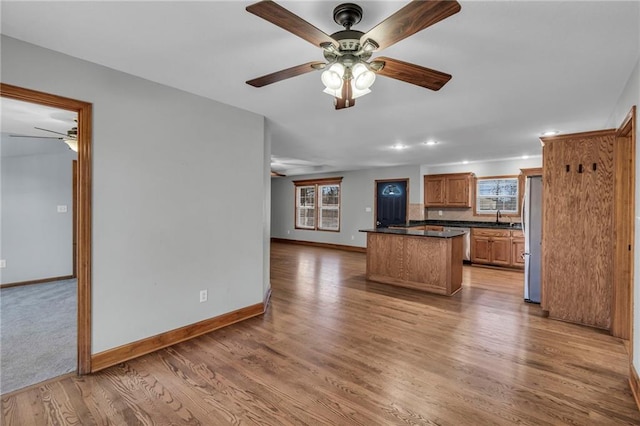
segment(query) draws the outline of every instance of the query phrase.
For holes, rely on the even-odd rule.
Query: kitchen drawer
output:
[[[524,235],[522,230],[512,230],[511,232],[511,236],[514,238],[524,238]]]
[[[500,229],[478,228],[473,228],[471,233],[475,236],[494,237],[511,237],[511,231],[507,229]]]
[[[424,228],[425,230],[430,231],[435,231],[442,232],[443,230],[443,226],[429,225],[425,225]]]

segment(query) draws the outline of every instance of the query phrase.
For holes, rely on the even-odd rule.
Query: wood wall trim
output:
[[[77,239],[77,250],[76,259],[78,284],[77,289],[77,312],[78,374],[85,374],[91,372],[91,276],[92,218],[92,104],[82,101],[6,84],[0,82],[0,96],[8,98],[76,112],[78,132],[77,201],[78,216],[75,228]]]
[[[216,330],[247,319],[264,314],[264,303],[259,303],[224,314],[140,340],[98,353],[92,356],[92,372],[96,372],[117,364],[123,362],[130,360],[167,347]]]
[[[367,251],[366,247],[361,247],[336,244],[317,242],[298,240],[280,238],[272,237],[270,242],[294,244],[309,246],[325,248],[334,249],[345,251],[364,253]]]
[[[613,135],[616,133],[616,129],[603,129],[605,130],[589,131],[576,133],[556,135],[552,136],[543,136],[539,138],[543,143],[543,144],[549,141],[571,139],[591,138],[598,137],[604,137]]]
[[[543,168],[541,167],[537,167],[539,168],[521,168],[521,173],[525,178],[531,176],[542,176],[543,172]]]
[[[23,281],[19,282],[0,284],[0,288],[7,288],[21,286],[36,284],[52,282],[57,281],[73,279],[75,277],[72,275],[64,275],[66,276],[53,277],[40,279]]]
[[[630,365],[630,374],[629,383],[638,409],[640,409],[640,380],[638,374],[635,369],[632,363]]]

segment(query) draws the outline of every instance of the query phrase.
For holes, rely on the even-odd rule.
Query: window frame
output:
[[[332,232],[340,232],[341,226],[341,212],[342,208],[341,201],[342,191],[341,187],[342,177],[336,177],[334,178],[310,179],[293,181],[294,185],[294,229],[301,230]],[[306,187],[315,187],[313,208],[314,212],[314,222],[313,226],[305,226],[300,224],[299,219],[299,210],[301,209],[300,200],[300,190]],[[337,206],[327,206],[323,207],[322,202],[322,188],[328,186],[338,186],[337,202]],[[321,223],[322,215],[322,211],[337,211],[337,228],[324,228]]]
[[[522,194],[523,187],[521,175],[502,175],[498,176],[487,176],[477,177],[474,179],[473,196],[473,212],[474,216],[495,216],[498,210],[486,210],[478,211],[479,203],[478,186],[480,181],[495,180],[514,180],[516,185],[516,192],[515,196],[516,200],[516,211],[504,211],[500,208],[501,216],[510,217],[520,217],[521,210]]]

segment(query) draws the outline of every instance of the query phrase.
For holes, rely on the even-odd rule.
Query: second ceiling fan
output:
[[[344,30],[328,35],[311,24],[271,0],[265,0],[248,6],[246,10],[284,29],[321,48],[326,62],[313,61],[256,78],[245,82],[251,86],[260,87],[316,70],[323,70],[322,81],[326,87],[324,92],[333,96],[336,110],[354,106],[356,98],[370,92],[369,88],[378,74],[433,90],[439,90],[451,79],[451,75],[417,65],[386,57],[379,57],[369,61],[373,53],[392,45],[460,11],[461,5],[456,0],[414,0],[365,33],[350,28],[362,19],[362,7],[352,3],[339,4],[334,10],[333,17],[335,22],[343,26]]]

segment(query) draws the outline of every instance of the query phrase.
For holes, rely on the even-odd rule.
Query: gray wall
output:
[[[76,158],[76,154],[60,141],[48,140],[44,144],[60,144],[59,149],[52,152],[43,152],[19,150],[19,145],[35,146],[43,144],[42,140],[12,138],[3,132],[0,147],[2,155],[0,169],[1,194],[0,231],[0,258],[6,259],[6,268],[0,270],[0,283],[4,284],[72,275],[72,161]],[[56,208],[60,205],[67,206],[67,213],[58,213]]]
[[[266,257],[263,242],[267,217],[264,210],[268,204],[264,189],[268,171],[265,167],[269,153],[264,144],[264,117],[3,36],[1,57],[3,82],[93,103],[93,304],[92,353],[99,352],[254,304],[262,302],[268,279],[264,278]],[[200,289],[208,289],[208,303],[198,303]]]
[[[271,236],[278,238],[366,247],[366,235],[357,231],[361,229],[369,229],[374,226],[375,210],[375,180],[382,179],[409,179],[409,193],[410,203],[419,203],[421,198],[420,191],[420,166],[403,166],[321,174],[288,177],[272,178],[271,182]],[[296,230],[294,218],[295,210],[294,198],[295,198],[293,181],[312,178],[336,177],[343,176],[341,188],[341,217],[340,232]],[[365,210],[371,208],[370,213]]]

